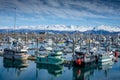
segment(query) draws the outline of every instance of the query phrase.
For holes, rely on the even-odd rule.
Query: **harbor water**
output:
[[[11,60],[3,59],[3,57],[0,57],[0,76],[1,80],[119,80],[120,78],[120,59],[118,59],[118,61],[114,63],[113,63],[110,65],[99,66],[95,65],[94,64],[90,66],[86,66],[85,68],[76,67],[67,65],[57,65],[59,66],[52,65],[38,64],[34,62],[36,61],[29,61],[31,60],[23,61],[15,61]]]

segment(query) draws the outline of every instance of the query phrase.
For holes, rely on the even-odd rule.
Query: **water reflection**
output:
[[[26,60],[13,60],[7,59],[3,59],[3,63],[5,68],[16,68],[20,69],[25,68],[28,66],[28,61]]]
[[[28,65],[28,61],[12,60],[0,58],[1,63],[2,63],[3,61],[3,65],[1,64],[0,67],[0,73],[1,71],[0,76],[1,80],[27,80],[25,79],[32,80],[68,80],[66,79],[71,80],[112,80],[116,79],[114,80],[119,80],[120,72],[119,70],[120,66],[120,62],[116,62],[114,65],[113,63],[104,65],[98,65],[96,64],[87,66],[84,68],[77,67],[73,66],[69,66],[55,65],[39,64],[38,64],[33,61],[29,61],[29,67]]]
[[[90,75],[91,77],[94,73],[94,69],[96,69],[96,65],[90,65],[92,66],[87,66],[83,68],[73,66],[73,80],[90,80]]]
[[[10,68],[11,70],[11,68],[14,69],[15,69],[16,74],[19,76],[21,72],[21,71],[25,70],[28,65],[29,65],[27,60],[13,60],[7,59],[3,59],[3,67],[7,69],[8,73]]]
[[[112,68],[112,66],[114,62],[110,62],[106,64],[98,64],[98,69],[101,70],[105,70],[111,68]]]
[[[98,70],[102,70],[103,71],[103,75],[104,75],[106,80],[109,80],[109,77],[108,76],[110,68],[112,68],[112,66],[114,62],[110,62],[107,64],[102,64],[104,65],[98,64]]]
[[[37,69],[42,70],[40,69],[44,69],[48,71],[48,73],[53,75],[56,76],[56,77],[61,75],[63,70],[63,65],[55,65],[43,64],[37,64]]]

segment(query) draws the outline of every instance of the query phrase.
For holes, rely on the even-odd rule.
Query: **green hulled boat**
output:
[[[36,61],[37,63],[46,64],[52,64],[56,65],[63,64],[64,60],[62,57],[62,52],[58,51],[55,51],[51,52],[47,55],[41,55],[37,56],[37,60]]]

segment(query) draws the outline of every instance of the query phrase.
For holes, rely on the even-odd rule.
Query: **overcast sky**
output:
[[[107,25],[112,26],[120,26],[120,0],[0,0],[0,26],[13,26],[15,21],[14,22],[15,12],[16,11],[16,26],[26,26],[47,25],[61,24],[68,25],[72,25],[89,26]],[[16,10],[15,9],[16,7]]]

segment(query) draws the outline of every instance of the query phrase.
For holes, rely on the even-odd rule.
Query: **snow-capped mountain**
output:
[[[103,30],[111,32],[120,32],[120,27],[118,26],[113,26],[115,27],[111,26],[100,25],[100,26],[92,28],[96,31],[101,30]]]
[[[71,25],[72,26],[60,25],[41,25],[37,26],[24,26],[14,27],[16,28],[12,27],[0,27],[0,29],[13,29],[17,30],[21,29],[25,29],[38,30],[50,30],[63,31],[81,31],[82,32],[93,29],[93,27],[77,26]]]
[[[12,27],[0,27],[0,29],[10,29],[15,30],[13,29],[18,30],[24,29],[25,31],[25,29],[30,30],[47,30],[60,31],[78,31],[82,32],[89,31],[95,31],[102,30],[110,32],[120,32],[120,28],[118,25],[117,27],[115,26],[116,27],[110,26],[101,25],[96,27],[88,26],[90,27],[86,26],[77,26],[73,25],[69,26],[63,25],[40,25],[38,26],[24,26],[14,27],[16,28]]]

